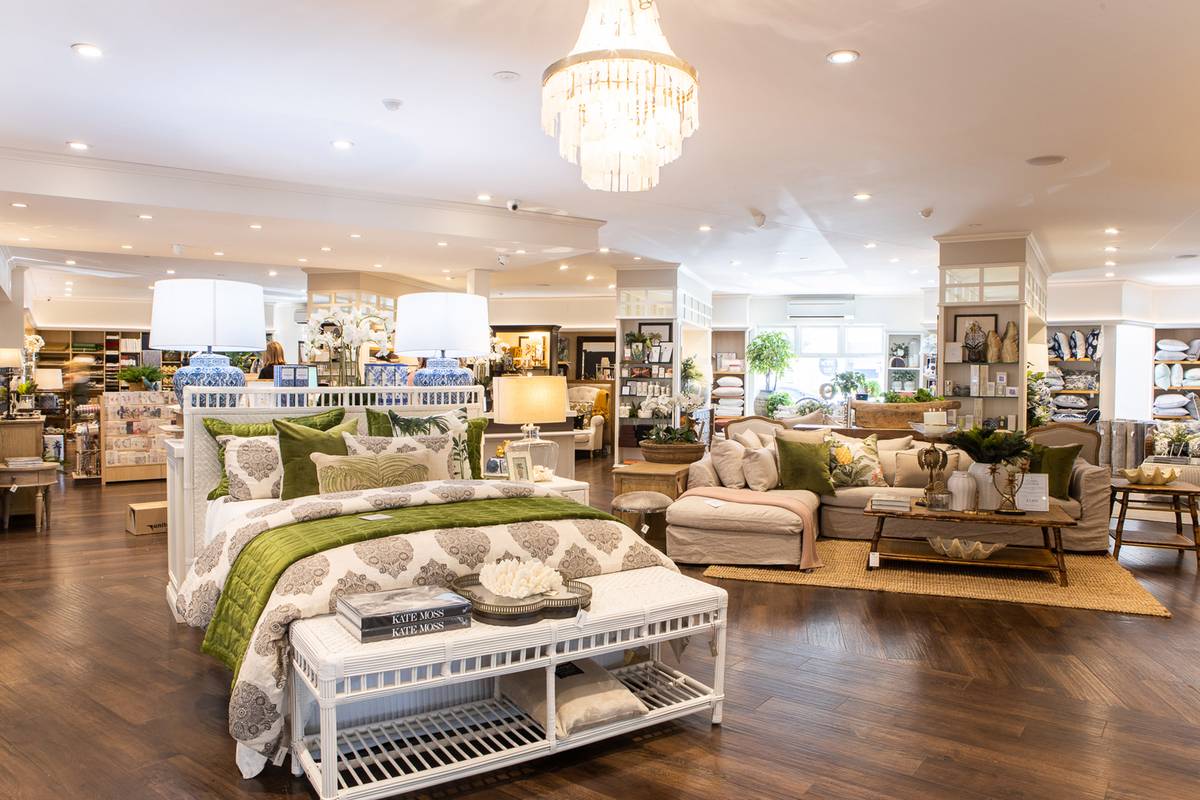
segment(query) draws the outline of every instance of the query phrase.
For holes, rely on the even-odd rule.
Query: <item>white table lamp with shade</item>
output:
[[[457,359],[486,356],[490,350],[491,335],[488,319],[488,302],[486,297],[469,293],[424,292],[401,295],[397,300],[396,315],[395,352],[400,355],[426,358],[425,366],[415,372],[413,384],[418,387],[471,385],[474,381],[472,372],[459,364]]]
[[[509,443],[506,454],[527,452],[533,465],[547,468],[552,475],[558,463],[559,445],[555,442],[540,438],[538,425],[565,422],[568,402],[566,377],[560,376],[504,376],[493,379],[493,419],[497,424],[520,424],[525,438]]]
[[[173,377],[174,392],[181,405],[185,387],[245,386],[245,375],[240,368],[232,366],[227,356],[212,351],[262,351],[266,345],[266,329],[263,292],[261,285],[235,281],[208,279],[169,279],[157,281],[154,286],[150,341],[150,348],[158,350],[177,350],[192,353],[188,365],[177,370]],[[216,405],[234,404],[237,398],[215,397]]]

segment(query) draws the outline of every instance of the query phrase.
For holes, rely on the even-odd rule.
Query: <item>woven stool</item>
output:
[[[673,501],[670,497],[659,492],[649,491],[635,491],[623,493],[614,498],[611,507],[613,512],[638,514],[640,519],[639,533],[644,537],[649,528],[646,518],[649,514],[663,514]]]

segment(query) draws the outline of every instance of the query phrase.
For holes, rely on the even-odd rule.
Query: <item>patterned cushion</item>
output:
[[[219,436],[216,441],[224,450],[224,467],[227,478],[228,494],[235,501],[279,498],[283,479],[283,467],[277,436],[238,437],[234,436]]]
[[[392,425],[392,437],[401,437],[440,436],[448,434],[451,438],[451,451],[448,457],[449,475],[450,479],[459,479],[470,478],[473,473],[471,468],[468,443],[468,420],[466,407],[426,417],[414,416],[403,416],[389,410],[388,415]]]
[[[221,476],[216,486],[208,494],[207,499],[212,500],[228,495],[228,481],[225,471],[225,462],[224,447],[218,440],[222,436],[250,437],[275,435],[275,429],[272,422],[246,423],[232,423],[226,420],[215,418],[203,418],[202,423],[207,432],[218,442],[218,460]],[[286,418],[288,422],[319,430],[327,430],[343,421],[345,411],[340,407],[316,414],[307,416]]]
[[[587,428],[590,424],[591,419],[594,414],[594,404],[590,401],[572,401],[568,404],[570,409],[576,413],[574,424],[575,429],[582,429]]]
[[[346,433],[343,437],[348,455],[364,455],[405,454],[426,451],[432,452],[435,456],[430,463],[430,474],[428,479],[451,479],[450,466],[452,459],[453,442],[450,434],[434,434],[421,436],[378,437],[357,435]]]
[[[887,486],[879,459],[877,436],[873,434],[862,439],[831,433],[826,440],[830,451],[830,468],[831,482],[835,488],[862,486]]]
[[[430,464],[438,458],[430,450],[423,449],[411,453],[371,455],[338,456],[312,452],[310,458],[315,464],[321,494],[401,486],[430,480]]]

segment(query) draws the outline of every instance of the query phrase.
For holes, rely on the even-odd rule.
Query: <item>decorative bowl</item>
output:
[[[984,560],[1007,546],[1003,543],[993,543],[955,538],[939,537],[929,537],[927,541],[933,550],[942,555],[958,559],[976,561]]]
[[[492,625],[513,626],[533,623],[545,618],[562,619],[574,617],[580,609],[589,609],[592,593],[591,586],[578,580],[565,580],[561,590],[520,598],[505,597],[492,593],[480,584],[478,572],[453,579],[452,589],[470,600],[473,619]]]
[[[1172,468],[1163,469],[1158,467],[1150,469],[1141,467],[1134,469],[1122,469],[1121,474],[1132,484],[1147,486],[1157,486],[1166,485],[1177,479],[1181,473],[1177,470]]]

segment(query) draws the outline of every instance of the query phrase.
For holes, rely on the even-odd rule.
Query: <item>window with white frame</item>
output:
[[[885,329],[882,325],[814,324],[759,327],[758,332],[780,331],[792,340],[796,355],[793,359],[790,368],[780,377],[775,390],[788,392],[795,397],[817,396],[821,384],[830,382],[837,373],[849,370],[861,372],[869,380],[878,382],[882,387],[885,364]]]

